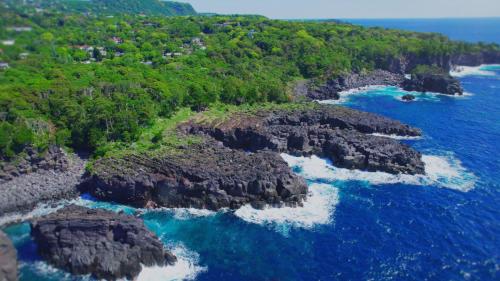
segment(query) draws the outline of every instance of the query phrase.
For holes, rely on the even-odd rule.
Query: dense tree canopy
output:
[[[111,141],[131,142],[137,139],[143,129],[152,125],[156,119],[169,117],[182,106],[201,111],[212,103],[249,104],[264,102],[284,103],[290,100],[290,86],[295,80],[312,78],[321,80],[341,73],[355,71],[359,72],[386,67],[392,59],[409,54],[435,56],[444,56],[456,53],[499,48],[495,45],[453,42],[438,34],[417,33],[361,27],[333,22],[318,23],[278,21],[256,16],[217,16],[165,17],[125,15],[119,16],[83,16],[79,14],[36,12],[19,13],[0,6],[0,40],[15,40],[15,44],[0,45],[0,61],[8,63],[10,67],[0,70],[0,153],[3,157],[17,154],[28,144],[43,148],[50,143],[57,143],[78,149],[92,150]],[[31,27],[23,30],[18,27]]]

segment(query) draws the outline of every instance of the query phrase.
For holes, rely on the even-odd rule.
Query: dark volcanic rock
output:
[[[223,120],[213,120],[214,123],[192,120],[179,126],[178,134],[196,135],[200,142],[171,150],[157,151],[150,155],[131,154],[123,156],[100,159],[94,163],[92,172],[87,177],[85,185],[87,191],[99,199],[144,207],[190,207],[216,210],[227,207],[233,209],[249,203],[255,206],[272,205],[298,205],[306,198],[307,185],[301,177],[295,175],[278,153],[284,152],[300,156],[318,155],[333,160],[334,165],[347,168],[394,173],[421,174],[425,172],[420,153],[393,139],[375,136],[374,133],[405,136],[419,136],[422,132],[399,122],[377,115],[340,107],[310,104],[306,106],[287,110],[265,110],[249,114],[236,113]]]
[[[70,165],[66,152],[59,147],[52,145],[45,152],[41,153],[30,147],[26,148],[19,157],[10,161],[4,159],[0,159],[0,184],[6,182],[24,174],[28,174],[40,170],[45,170],[66,171]]]
[[[451,65],[472,66],[478,66],[482,64],[496,64],[500,63],[500,51],[483,51],[481,52],[474,52],[463,54],[454,55],[451,59]]]
[[[0,281],[18,281],[17,272],[17,252],[9,238],[0,230]]]
[[[318,105],[313,109],[286,111],[270,111],[262,112],[254,116],[242,116],[231,118],[225,122],[215,125],[186,124],[182,130],[196,134],[206,134],[222,142],[228,147],[250,151],[268,150],[289,153],[295,155],[315,155],[330,158],[336,166],[348,168],[395,173],[419,174],[424,173],[424,166],[420,154],[409,147],[392,139],[368,135],[375,133],[405,136],[420,136],[420,131],[396,121],[377,115],[340,107]]]
[[[411,101],[415,100],[415,96],[410,94],[407,94],[403,96],[402,99],[402,100],[407,101]]]
[[[142,269],[141,264],[147,266],[161,266],[170,265],[176,263],[176,257],[164,250],[163,245],[154,234],[147,230],[142,221],[134,217],[103,210],[94,210],[72,205],[52,214],[38,219],[31,224],[32,230],[31,234],[37,244],[39,253],[45,260],[57,267],[68,271],[74,274],[90,274],[98,279],[115,280],[119,278],[127,278],[132,279],[138,275]]]
[[[302,96],[312,100],[317,100],[340,99],[339,92],[368,86],[379,85],[395,86],[400,84],[405,79],[402,75],[382,70],[376,70],[371,72],[362,74],[354,73],[340,76],[334,79],[328,80],[324,85],[316,86],[302,82],[298,83],[295,88],[295,96]]]
[[[449,95],[463,95],[463,89],[459,81],[453,77],[446,73],[447,74],[418,74],[412,75],[412,78],[405,80],[402,84],[402,88],[407,91],[429,92],[433,92],[438,93]]]
[[[21,173],[16,176],[0,182],[0,216],[8,216],[8,214],[29,211],[40,203],[75,197],[78,193],[78,188],[85,170],[86,160],[74,154],[68,154],[59,148],[51,147],[47,153],[41,156],[31,156],[31,159],[44,159],[46,160],[32,162],[26,161],[30,171],[29,173]]]
[[[189,207],[210,209],[215,210],[227,207],[235,209],[247,203],[287,204],[292,205],[300,204],[307,194],[307,186],[304,180],[293,173],[284,160],[276,153],[266,152],[248,153],[244,151],[231,149],[207,138],[200,143],[181,148],[177,151],[153,156],[130,155],[122,158],[101,159],[94,164],[94,172],[89,178],[86,184],[90,193],[101,199],[129,204],[137,206]]]

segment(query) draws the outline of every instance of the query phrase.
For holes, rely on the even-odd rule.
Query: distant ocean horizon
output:
[[[500,44],[500,17],[492,18],[423,18],[419,19],[415,18],[409,19],[302,19],[308,21],[331,21],[336,20],[340,21],[368,27],[381,27],[391,29],[396,29],[420,32],[435,32],[447,35],[450,39],[471,42],[479,42],[496,43]]]

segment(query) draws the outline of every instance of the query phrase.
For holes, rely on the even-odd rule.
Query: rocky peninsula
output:
[[[222,208],[236,209],[249,203],[257,207],[268,205],[300,205],[307,193],[306,181],[296,175],[280,157],[280,152],[304,156],[316,155],[331,159],[336,166],[348,168],[393,173],[424,174],[424,167],[420,153],[393,139],[371,135],[375,133],[408,136],[417,136],[421,134],[419,130],[381,116],[340,107],[308,104],[288,109],[260,110],[251,113],[237,112],[228,114],[222,119],[205,120],[203,113],[180,125],[177,130],[180,136],[196,136],[200,142],[170,150],[157,151],[150,155],[133,153],[122,156],[104,158],[96,161],[84,184],[85,190],[100,199],[144,207],[190,207],[216,210]]]
[[[165,249],[160,240],[144,226],[143,220],[127,215],[114,213],[109,211],[88,209],[83,207],[71,205],[54,213],[36,220],[31,225],[32,230],[31,234],[37,245],[39,254],[47,261],[54,266],[68,271],[76,275],[85,275],[89,274],[98,279],[115,280],[122,278],[134,279],[140,272],[143,266],[166,266],[175,264],[177,258]]]

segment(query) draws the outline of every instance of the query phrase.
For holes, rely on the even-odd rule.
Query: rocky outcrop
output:
[[[449,95],[462,95],[464,91],[459,81],[455,78],[448,74],[424,73],[420,74],[413,74],[411,79],[405,80],[402,84],[402,88],[407,91],[428,92],[432,92],[444,94]]]
[[[309,83],[302,81],[297,84],[294,90],[295,97],[304,97],[310,100],[318,100],[339,99],[339,93],[343,91],[375,85],[380,85],[395,86],[400,84],[404,80],[404,76],[402,75],[382,70],[376,70],[371,72],[361,74],[357,73],[346,74],[329,80],[325,83],[319,86],[315,86],[310,81]]]
[[[54,266],[60,268],[77,275],[85,275],[89,274],[98,279],[114,280],[122,278],[134,279],[140,272],[143,266],[164,266],[176,263],[176,257],[164,249],[163,244],[154,234],[147,230],[142,221],[137,218],[104,210],[94,210],[72,205],[47,216],[38,219],[31,224],[32,229],[31,234],[37,245],[40,256]]]
[[[216,125],[191,123],[184,126],[183,130],[193,134],[206,134],[222,142],[229,147],[253,152],[265,150],[269,150],[281,153],[285,152],[295,155],[316,155],[331,159],[336,166],[345,168],[394,173],[420,174],[424,172],[424,166],[420,154],[409,147],[394,140],[370,135],[374,133],[405,136],[420,136],[420,131],[396,121],[377,115],[358,111],[341,107],[317,105],[313,108],[283,111],[264,111],[252,116],[245,116],[231,117],[226,121]]]
[[[101,159],[94,164],[93,173],[89,177],[86,185],[88,191],[99,199],[123,203],[143,207],[153,207],[157,206],[170,207],[191,207],[215,210],[223,208],[229,208],[236,209],[245,204],[250,203],[256,205],[267,204],[278,205],[283,203],[289,205],[299,204],[304,199],[307,192],[307,187],[305,181],[293,173],[286,163],[276,153],[266,152],[249,153],[245,151],[230,149],[215,141],[206,139],[198,143],[172,151],[150,155],[129,155],[124,157]]]
[[[407,94],[401,97],[403,98],[400,98],[404,101],[411,101],[415,100],[415,96],[411,94]]]
[[[17,266],[17,252],[9,238],[0,230],[0,280],[5,281],[18,281]]]
[[[81,182],[85,169],[86,160],[75,154],[69,154],[58,148],[52,147],[42,159],[42,161],[35,161],[29,173],[21,174],[0,183],[0,217],[4,217],[11,213],[21,213],[29,211],[40,203],[49,202],[67,198],[75,197],[78,193],[78,186]],[[35,155],[31,159],[38,159]]]
[[[311,103],[292,109],[266,110],[250,113],[235,113],[222,120],[203,121],[196,118],[179,126],[178,135],[193,136],[200,142],[172,149],[141,155],[137,153],[101,159],[95,162],[85,182],[85,190],[101,200],[113,201],[140,207],[190,207],[216,210],[222,208],[236,209],[249,203],[257,207],[268,205],[300,205],[307,195],[307,186],[304,180],[293,173],[278,153],[287,153],[299,156],[316,155],[331,159],[337,167],[394,173],[421,174],[425,172],[420,153],[393,139],[375,136],[373,133],[406,136],[417,136],[421,134],[419,130],[381,116],[341,107],[321,105]]]
[[[0,184],[4,183],[22,175],[27,174],[41,170],[45,170],[66,171],[70,165],[67,153],[59,147],[52,145],[47,150],[41,153],[35,149],[31,147],[26,148],[17,158],[9,160],[3,159],[0,163]]]
[[[376,67],[390,72],[403,74],[412,72],[417,66],[421,65],[434,66],[449,71],[455,66],[459,65],[466,66],[478,66],[482,64],[500,64],[500,51],[486,50],[485,51],[456,53],[449,55],[434,55],[434,56],[409,53],[398,57],[394,57],[382,62],[378,63]]]

